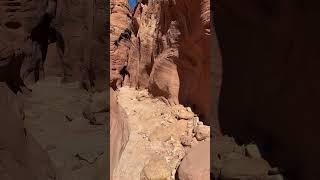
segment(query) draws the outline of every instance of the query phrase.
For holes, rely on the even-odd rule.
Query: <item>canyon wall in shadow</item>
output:
[[[285,169],[289,179],[319,179],[320,175],[317,166],[320,157],[319,130],[319,116],[318,103],[320,99],[319,70],[319,27],[316,22],[320,15],[317,9],[320,3],[316,1],[301,1],[297,0],[291,1],[282,0],[278,1],[263,1],[248,0],[242,1],[220,0],[215,2],[214,13],[215,26],[221,50],[223,66],[222,86],[219,107],[219,118],[222,131],[235,137],[239,143],[249,143],[254,140],[261,148],[265,157],[273,163]]]

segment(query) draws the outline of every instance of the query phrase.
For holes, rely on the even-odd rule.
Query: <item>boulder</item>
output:
[[[143,180],[170,180],[171,174],[168,164],[164,158],[154,158],[156,159],[151,159],[145,166],[142,171],[140,175],[140,179]]]
[[[210,137],[210,127],[208,126],[202,125],[198,125],[195,129],[195,134],[196,132],[195,138],[196,136],[197,140],[201,141],[206,139]]]
[[[202,142],[197,145],[191,148],[189,152],[183,159],[180,165],[178,170],[178,174],[179,180],[210,180],[210,142]]]

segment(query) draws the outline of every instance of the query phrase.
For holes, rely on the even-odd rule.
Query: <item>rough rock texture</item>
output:
[[[211,102],[212,98],[211,91],[212,87],[210,77],[211,72],[210,67],[211,54],[209,49],[211,44],[210,15],[210,2],[206,0],[188,2],[180,0],[174,1],[170,0],[168,1],[163,0],[159,1],[142,1],[138,3],[131,17],[124,18],[126,12],[122,11],[123,21],[131,20],[128,26],[132,33],[130,40],[126,45],[121,45],[116,49],[118,57],[111,57],[113,63],[117,62],[117,67],[113,68],[115,72],[124,67],[127,72],[123,76],[122,80],[128,85],[142,89],[147,88],[155,96],[161,96],[166,98],[171,105],[182,104],[189,106],[202,117],[207,124],[214,118]],[[121,78],[120,74],[116,73],[113,78]]]
[[[104,16],[103,1],[77,1],[33,0],[27,1],[17,0],[0,2],[0,80],[1,84],[0,97],[0,111],[2,128],[0,137],[1,157],[0,179],[30,179],[34,180],[57,179],[96,179],[95,162],[105,150],[104,129],[97,126],[92,127],[82,113],[82,106],[91,106],[86,100],[81,98],[89,96],[89,92],[80,90],[78,84],[61,84],[56,76],[62,76],[64,82],[71,80],[82,83],[83,88],[89,89],[93,87],[98,90],[106,90],[106,79],[107,63],[103,62],[105,51],[104,46],[105,42],[102,24],[105,20]],[[90,115],[105,125],[105,114],[89,111]],[[56,43],[56,51],[51,46],[47,55],[48,43]],[[19,92],[23,93],[21,102],[17,100]],[[18,106],[20,103],[25,104],[23,108]],[[32,94],[29,88],[33,88]],[[101,94],[99,98],[105,98]],[[46,75],[55,76],[50,78]],[[64,72],[59,74],[60,70]]]
[[[211,45],[210,10],[210,2],[206,0],[196,1],[170,0],[148,1],[139,1],[133,11],[129,12],[128,3],[124,0],[111,0],[110,55],[111,59],[110,66],[110,86],[115,90],[119,90],[118,99],[119,105],[123,107],[128,117],[128,123],[130,130],[130,136],[114,173],[113,179],[168,179],[174,179],[181,160],[190,149],[201,141],[210,142],[210,127],[202,124],[210,125],[213,119],[216,119],[216,111],[211,104],[213,96],[211,90],[213,86],[210,77],[213,72],[219,74],[219,71],[210,71],[212,57],[210,51]],[[169,166],[170,178],[162,173],[158,174],[148,164],[156,156],[165,159]],[[215,121],[217,128],[219,123]],[[122,141],[118,137],[117,142]]]
[[[21,78],[28,84],[34,83],[39,79],[43,79],[44,75],[58,75],[64,77],[62,81],[80,81],[82,87],[87,89],[94,88],[100,91],[106,90],[107,85],[106,80],[108,68],[105,58],[105,49],[108,39],[105,35],[105,31],[102,27],[106,23],[104,2],[100,0],[98,1],[90,1],[82,0],[77,2],[69,0],[65,1],[57,0],[36,0],[26,1],[17,0],[13,1],[5,1],[1,3],[0,13],[1,17],[0,30],[1,34],[6,34],[2,37],[1,48],[1,53],[8,54],[8,48],[14,51],[21,50],[24,56],[32,56],[23,60],[21,67],[21,72],[16,72],[21,74]],[[48,43],[55,43],[55,46],[48,48]],[[53,51],[47,56],[47,50]]]
[[[32,56],[32,42],[28,37],[32,31],[39,22],[44,15],[47,8],[46,4],[49,2],[47,0],[39,1],[23,1],[17,0],[15,1],[3,1],[0,6],[0,13],[1,17],[0,24],[0,33],[1,39],[0,46],[1,68],[0,72],[1,76],[1,81],[7,81],[8,86],[15,92],[19,91],[24,84],[20,75],[20,69],[23,63]],[[35,64],[29,63],[29,66],[33,66]]]
[[[110,85],[114,90],[118,87],[121,87],[122,81],[123,83],[123,78],[121,74],[121,70],[124,69],[128,62],[128,60],[130,45],[129,39],[127,38],[119,39],[122,38],[121,34],[125,32],[125,29],[129,27],[129,21],[131,16],[130,13],[128,2],[127,0],[111,0],[110,3]]]
[[[119,105],[117,101],[117,92],[114,91],[123,84],[124,78],[123,74],[127,65],[128,58],[128,54],[130,47],[130,35],[128,34],[124,35],[126,28],[129,28],[130,12],[128,2],[127,0],[111,0],[110,3],[110,82],[109,82],[111,94],[110,105],[111,110],[110,115],[110,173],[110,177],[113,178],[113,173],[118,164],[123,151],[126,146],[129,136],[129,130],[127,122],[127,116]]]
[[[250,144],[246,146],[241,146],[237,145],[234,139],[230,137],[226,136],[218,136],[213,138],[212,142],[211,157],[211,178],[224,180],[237,179],[252,179],[267,180],[275,178],[282,178],[281,171],[277,168],[271,168],[271,165],[265,160],[257,154],[260,154],[259,148],[254,144]],[[248,151],[252,151],[254,149],[256,156],[252,156]]]
[[[190,109],[190,107],[185,107],[181,105],[169,106],[159,98],[154,98],[145,90],[135,90],[135,88],[121,87],[119,90],[118,99],[119,105],[123,107],[128,117],[128,125],[130,129],[130,134],[128,142],[123,152],[118,165],[114,173],[114,179],[117,180],[127,179],[138,180],[141,178],[160,179],[158,177],[171,180],[175,178],[177,170],[183,158],[190,149],[200,143],[195,137],[194,129],[200,124],[202,123],[199,119]],[[182,113],[180,112],[188,112],[191,114],[190,119],[179,119],[177,115]],[[154,164],[155,158],[163,158],[167,163]],[[154,168],[152,164],[160,167],[159,172]],[[169,177],[166,176],[168,167],[169,173]],[[210,138],[206,138],[207,143],[209,139]]]
[[[31,56],[31,40],[27,37],[43,16],[47,9],[47,5],[48,1],[2,1],[0,5],[0,14],[1,18],[0,23],[0,91],[0,103],[1,127],[0,134],[1,164],[0,179],[52,179],[56,177],[55,170],[49,159],[48,155],[26,130],[24,124],[23,103],[16,93],[21,92],[25,86],[20,75],[20,69],[25,59]]]
[[[284,0],[263,2],[248,0],[242,1],[218,0],[214,6],[216,30],[220,45],[223,62],[223,80],[220,101],[219,117],[223,131],[235,137],[242,142],[249,142],[253,140],[262,148],[264,156],[273,164],[277,164],[286,170],[290,179],[319,179],[320,175],[317,166],[320,159],[319,153],[320,149],[319,136],[319,116],[318,103],[320,99],[319,93],[320,87],[318,83],[319,67],[319,27],[314,24],[320,16],[318,9],[319,1],[301,1],[297,0],[289,1]]]
[[[121,155],[125,148],[128,141],[129,135],[129,131],[127,121],[127,116],[120,106],[119,105],[117,101],[116,93],[110,88],[110,141],[110,176],[112,179],[114,169],[116,168],[120,159]]]
[[[206,142],[202,142],[197,145],[190,150],[188,154],[184,157],[180,165],[178,170],[179,180],[210,180],[210,142],[208,141]]]
[[[32,93],[23,96],[25,117],[25,125],[27,132],[29,132],[49,156],[53,164],[56,168],[57,176],[57,180],[79,180],[98,179],[97,167],[99,162],[99,168],[106,172],[107,166],[99,161],[107,154],[106,145],[106,128],[103,126],[106,125],[106,111],[105,109],[107,92],[90,94],[87,91],[80,89],[77,82],[64,84],[61,84],[61,77],[47,77],[40,81],[29,87],[32,88]],[[95,117],[97,123],[91,123],[83,114],[83,110],[90,105],[93,117]]]
[[[23,105],[20,98],[16,95],[9,89],[5,83],[0,83],[0,94],[1,92],[0,105],[1,123],[2,123],[0,131],[0,147],[1,164],[0,179],[24,179],[28,180],[37,179],[37,180],[44,179],[52,179],[56,177],[55,170],[51,162],[47,153],[42,148],[34,139],[31,134],[30,134],[25,131],[24,122]]]
[[[56,27],[57,31],[61,33],[63,40],[64,51],[61,57],[59,56],[55,58],[49,58],[47,64],[46,71],[52,74],[63,76],[63,81],[79,81],[82,83],[82,87],[89,89],[94,87],[97,90],[101,91],[105,90],[107,86],[106,79],[108,65],[105,56],[106,43],[109,41],[105,33],[104,27],[106,20],[104,2],[100,0],[96,1],[90,0],[91,1],[83,0],[77,1],[67,0],[63,1],[59,0],[57,7],[57,16],[54,22],[54,26]],[[57,51],[60,49],[53,47],[51,51]]]

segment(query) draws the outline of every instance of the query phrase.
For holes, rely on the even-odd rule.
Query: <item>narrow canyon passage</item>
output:
[[[178,105],[171,107],[158,98],[153,98],[148,94],[147,90],[135,90],[135,88],[121,87],[118,93],[118,103],[123,108],[127,115],[130,132],[129,140],[121,156],[120,162],[114,173],[114,180],[129,180],[152,179],[175,179],[176,172],[183,159],[190,148],[202,143],[210,141],[209,135],[210,127],[204,125],[194,113],[188,108]],[[197,126],[205,129],[193,137],[193,130]],[[203,163],[207,163],[205,167],[209,168],[209,158]],[[206,150],[207,155],[201,156],[209,157],[208,147]],[[208,175],[203,179],[209,179]]]

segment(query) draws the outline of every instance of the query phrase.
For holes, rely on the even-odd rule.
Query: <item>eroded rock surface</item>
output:
[[[97,103],[97,99],[105,99],[103,95],[92,94],[79,88],[79,84],[86,90],[95,89],[99,91],[105,91],[107,86],[106,75],[107,67],[103,57],[105,53],[104,45],[106,41],[103,28],[105,11],[102,1],[82,1],[36,0],[26,1],[15,0],[0,2],[0,79],[1,83],[0,98],[1,103],[0,107],[1,123],[4,124],[0,137],[1,155],[5,160],[1,166],[1,179],[31,179],[35,180],[56,179],[97,179],[96,162],[106,150],[104,128],[106,116],[106,104]],[[56,51],[50,47],[48,55],[48,47],[49,43],[55,43]],[[100,111],[95,111],[99,105]],[[62,85],[59,81],[66,83]],[[25,107],[20,107],[21,103]]]
[[[105,130],[105,117],[101,117],[104,121],[100,120],[104,124],[91,124],[83,115],[83,109],[88,106],[97,107],[92,109],[105,109],[107,99],[103,100],[106,95],[106,91],[104,96],[97,94],[90,94],[83,90],[79,89],[78,82],[65,84],[61,84],[61,78],[55,77],[46,77],[46,78],[31,86],[32,90],[31,95],[23,95],[25,116],[25,123],[27,131],[31,133],[43,149],[48,153],[53,165],[56,167],[57,177],[60,180],[81,179],[85,180],[90,179],[98,179],[98,174],[97,169],[99,161],[104,158],[106,151]],[[102,172],[107,170],[105,164],[101,163],[100,169],[104,169]],[[101,99],[100,103],[94,100],[98,97]],[[98,113],[93,114],[99,119]]]
[[[152,1],[139,1],[132,14],[128,10],[126,1],[111,1],[111,40],[110,44],[111,58],[111,86],[115,89],[120,87],[124,84],[141,89],[148,89],[151,94],[163,97],[168,100],[167,104],[174,105],[183,104],[187,106],[191,106],[193,110],[199,114],[207,124],[214,118],[211,106],[212,98],[210,72],[211,58],[210,47],[211,43],[210,12],[210,2],[206,0],[186,2],[181,0],[175,1],[170,0]],[[130,31],[130,35],[126,36],[126,28]]]
[[[130,131],[129,139],[114,173],[114,180],[131,179],[136,179],[154,177],[150,179],[153,179],[159,175],[165,179],[174,179],[178,168],[183,158],[187,153],[191,147],[196,146],[199,142],[195,137],[194,129],[198,126],[199,118],[188,108],[181,105],[177,105],[173,107],[168,106],[167,104],[160,99],[152,97],[146,90],[137,91],[133,88],[125,87],[119,88],[118,100],[120,107],[121,105],[128,116],[128,123]],[[160,170],[157,176],[158,171],[153,174],[153,169],[149,163],[154,161],[155,157],[163,158],[168,165],[159,165],[164,169]],[[177,116],[177,112],[188,112],[192,114],[189,119],[179,119]],[[170,173],[168,178],[165,172],[168,172],[164,166],[167,166]],[[187,144],[183,139],[185,138],[189,139],[191,143]],[[210,139],[208,136],[206,140]]]
[[[124,80],[122,74],[121,70],[125,70],[128,62],[129,51],[131,44],[130,40],[131,36],[130,35],[131,31],[125,31],[129,26],[129,21],[131,17],[129,7],[128,0],[111,0],[110,3],[110,85],[114,90],[118,87],[120,87]]]
[[[120,161],[114,172],[114,179],[125,179],[154,178],[148,172],[148,162],[152,162],[153,157],[160,157],[165,159],[169,167],[170,177],[164,176],[160,178],[174,179],[178,168],[183,158],[194,146],[203,141],[210,142],[210,121],[216,118],[211,104],[212,100],[210,72],[211,58],[210,48],[211,40],[210,15],[210,2],[206,0],[185,2],[181,0],[139,1],[133,11],[129,12],[127,0],[113,0],[111,4],[111,30],[110,55],[111,59],[110,66],[110,86],[115,90],[119,91],[118,98],[119,105],[123,107],[128,117],[128,123],[130,130],[129,140],[121,156]]]
[[[116,168],[119,162],[121,156],[125,148],[129,138],[129,129],[127,119],[128,121],[128,117],[125,113],[121,106],[119,106],[117,99],[116,92],[114,92],[110,87],[110,173],[111,171],[110,176],[112,179],[114,169]]]
[[[0,142],[1,169],[0,174],[1,179],[24,179],[28,180],[37,179],[53,179],[57,177],[55,168],[46,151],[36,142],[31,134],[26,131],[24,124],[24,120],[23,103],[20,98],[9,89],[5,83],[0,83],[0,91],[1,95],[0,102],[1,125]]]

